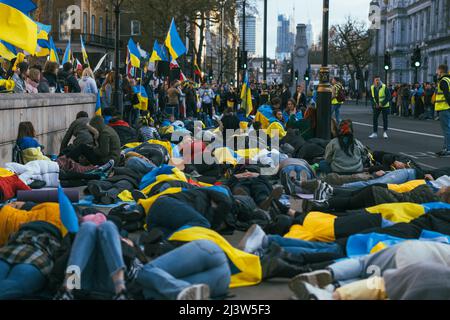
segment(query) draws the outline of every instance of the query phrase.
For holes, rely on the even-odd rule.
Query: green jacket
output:
[[[90,125],[99,131],[98,146],[94,149],[94,153],[101,159],[101,162],[105,163],[110,160],[114,160],[116,164],[120,161],[120,157],[121,147],[120,139],[118,135],[113,128],[105,125],[102,116],[96,116],[90,120]]]

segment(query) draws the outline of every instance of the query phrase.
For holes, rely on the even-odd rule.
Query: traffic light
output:
[[[247,55],[248,57],[247,51],[242,51],[241,64],[242,62],[242,70],[246,70],[247,68]]]
[[[212,82],[213,78],[213,71],[211,68],[209,71],[209,78]]]
[[[384,63],[384,69],[387,71],[389,71],[391,68],[392,67],[391,62],[391,57],[389,53],[390,52],[386,52],[385,54]]]
[[[308,68],[305,72],[304,77],[304,79],[307,83],[310,79],[309,72]]]
[[[414,50],[412,59],[411,63],[413,68],[420,68],[421,66],[421,52],[419,47],[417,46]]]
[[[299,77],[299,73],[297,69],[295,72],[295,80],[298,81]]]

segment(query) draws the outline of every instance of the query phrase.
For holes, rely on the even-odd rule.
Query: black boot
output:
[[[311,271],[309,268],[302,267],[291,264],[283,259],[286,255],[284,251],[278,244],[272,243],[267,252],[262,258],[261,261],[263,277],[264,280],[272,278],[291,278],[297,275],[303,273]]]

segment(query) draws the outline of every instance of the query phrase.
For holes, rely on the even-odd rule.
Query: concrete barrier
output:
[[[19,122],[28,121],[32,122],[36,131],[38,141],[45,147],[44,154],[58,154],[61,142],[66,131],[76,116],[79,111],[85,111],[92,117],[95,111],[96,97],[94,94],[0,94],[0,166],[12,160],[12,152],[17,136]]]

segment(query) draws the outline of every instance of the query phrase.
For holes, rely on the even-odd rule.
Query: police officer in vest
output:
[[[450,76],[448,72],[448,65],[440,65],[437,70],[438,82],[436,98],[435,105],[435,109],[438,113],[444,137],[444,145],[443,150],[437,153],[438,156],[450,156]]]
[[[343,101],[339,99],[341,95],[341,91],[345,89],[344,88],[340,81],[340,79],[336,77],[335,76],[332,80],[332,108],[331,115],[335,114],[335,119],[338,125],[341,121],[340,116],[340,109],[343,103]]]
[[[373,133],[368,137],[372,139],[378,138],[378,121],[380,114],[382,114],[383,120],[383,127],[384,129],[383,138],[387,139],[388,137],[387,133],[388,127],[388,116],[390,112],[390,105],[391,95],[389,90],[386,85],[382,83],[379,76],[374,76],[374,83],[371,87],[371,91],[373,110]]]

